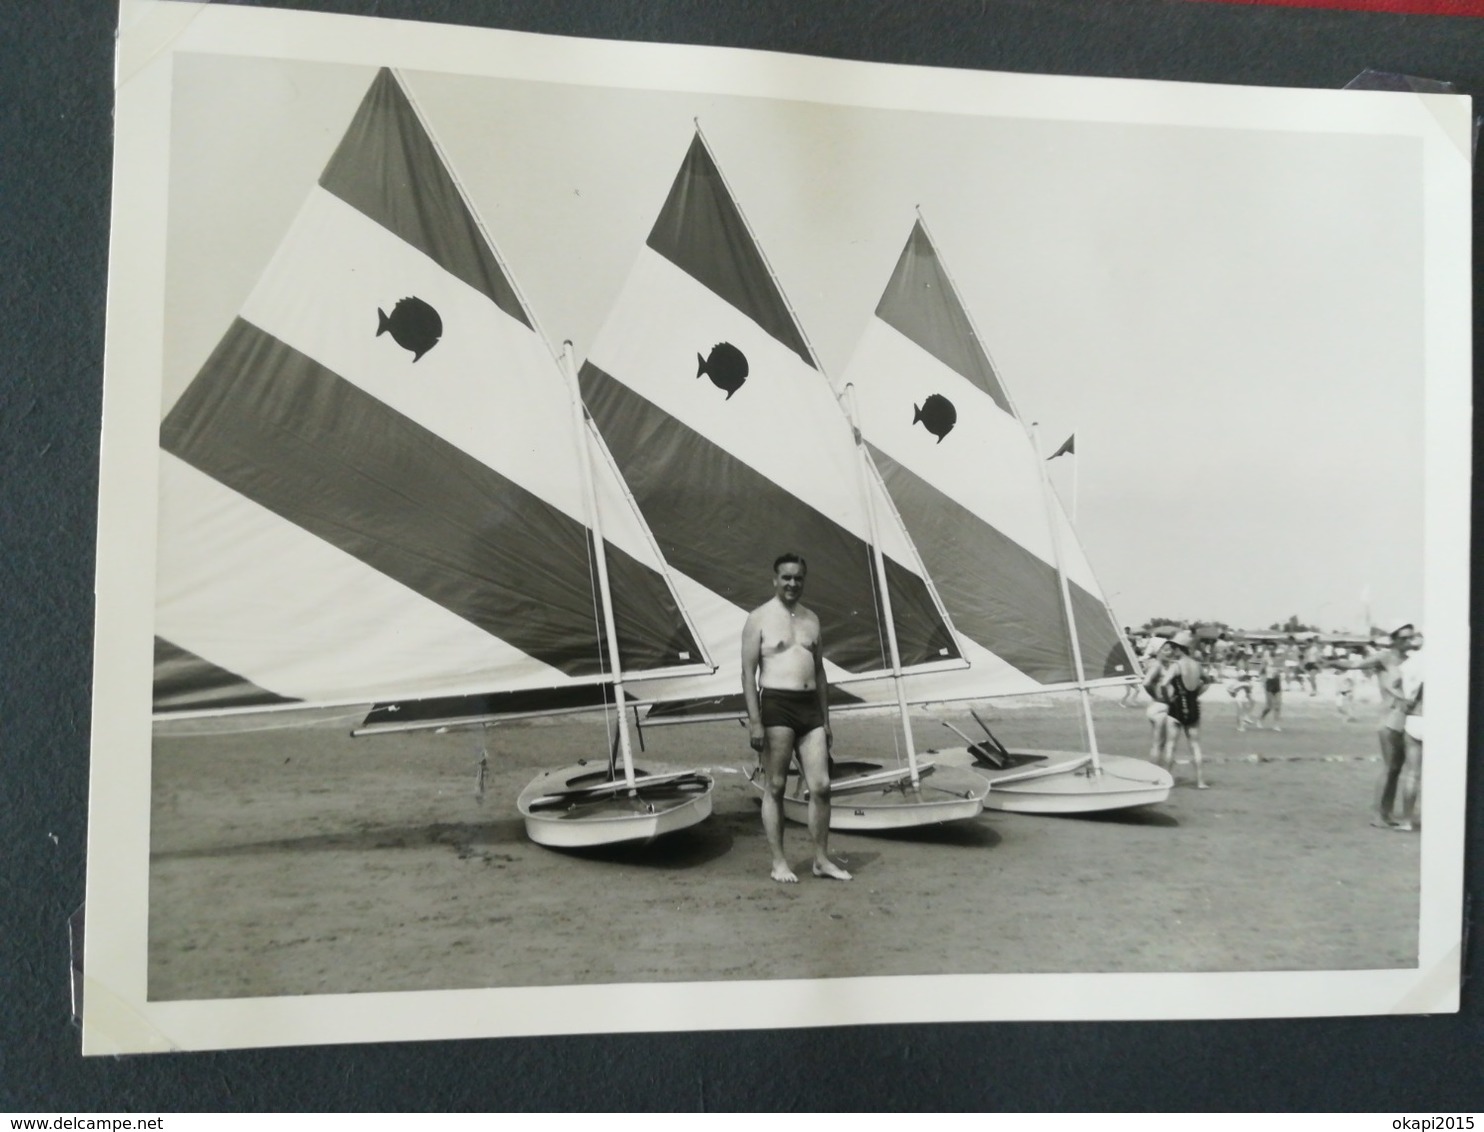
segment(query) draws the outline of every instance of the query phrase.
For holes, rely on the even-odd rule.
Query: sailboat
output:
[[[831,386],[698,128],[638,260],[579,373],[583,398],[676,578],[677,589],[720,668],[710,679],[647,684],[651,724],[660,718],[734,718],[741,712],[740,639],[747,612],[768,597],[772,560],[784,550],[804,555],[812,582],[807,604],[820,618],[827,680],[835,697],[858,701],[842,685],[963,666],[957,638],[917,554],[863,453]],[[831,829],[891,828],[973,818],[981,811],[986,783],[961,769],[937,768],[917,758],[905,703],[897,696],[901,727],[892,758],[855,757],[835,766]],[[786,795],[785,816],[804,821],[808,799],[801,787]]]
[[[1102,685],[1125,685],[1138,674],[1138,667],[1047,478],[1044,462],[919,216],[842,380],[858,400],[863,441],[962,639],[967,670],[909,678],[905,695],[916,704],[1065,690],[1078,692],[1089,751],[1006,751],[989,731],[977,741],[959,731],[968,746],[934,752],[938,759],[973,766],[991,782],[988,807],[1042,813],[1084,812],[1150,804],[1166,799],[1173,782],[1168,772],[1145,761],[1098,751],[1089,691]],[[1102,666],[1090,675],[1089,660]]]
[[[629,841],[644,841],[697,824],[710,814],[714,781],[709,773],[695,769],[636,768],[625,705],[624,666],[617,628],[607,553],[600,548],[595,554],[598,590],[602,600],[603,638],[608,650],[616,712],[616,745],[620,760],[610,759],[607,768],[594,770],[585,761],[537,776],[518,797],[517,804],[529,836],[538,843],[560,848],[584,848]],[[643,524],[626,492],[621,498],[599,499],[599,484],[607,484],[610,496],[623,483],[582,406],[573,369],[571,342],[564,343],[563,362],[579,433],[579,467],[591,491],[589,510],[595,547],[605,548],[603,514],[622,514]],[[597,460],[602,459],[603,478],[599,477]]]
[[[435,725],[436,705],[450,697],[491,696],[494,708],[600,706],[616,698],[621,734],[624,673],[708,673],[712,666],[652,540],[601,442],[583,419],[572,374],[564,373],[403,83],[385,68],[376,75],[344,136],[237,317],[187,388],[167,407],[161,429],[155,704],[157,717],[383,703],[359,734]],[[532,839],[557,846],[643,839],[702,820],[710,812],[711,777],[701,772],[635,768],[624,742],[623,756],[539,778],[540,792],[523,807]]]

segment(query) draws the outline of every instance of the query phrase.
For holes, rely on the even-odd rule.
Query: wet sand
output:
[[[1284,732],[1235,732],[1229,699],[1218,686],[1206,695],[1207,792],[1181,783],[1162,805],[1097,817],[1053,818],[988,812],[974,821],[893,835],[833,835],[832,850],[856,875],[849,884],[809,878],[807,834],[790,824],[786,841],[800,884],[772,883],[755,792],[745,783],[746,735],[736,723],[646,729],[647,760],[717,769],[712,818],[647,846],[580,853],[546,850],[527,841],[513,799],[536,771],[605,755],[603,724],[594,716],[508,725],[481,732],[349,738],[361,715],[338,711],[233,724],[161,724],[155,741],[150,888],[149,997],[156,1000],[590,983],[960,973],[1312,970],[1412,967],[1416,960],[1420,855],[1418,836],[1370,828],[1367,815],[1377,774],[1373,707],[1358,705],[1361,722],[1345,724],[1328,697],[1286,696]],[[986,709],[998,736],[1015,747],[1080,747],[1075,698]],[[1101,699],[1094,711],[1103,750],[1145,757],[1149,741],[1144,714]],[[837,716],[837,752],[843,756],[891,752],[893,716]],[[966,711],[952,707],[913,715],[919,748],[958,743],[937,717],[974,732]],[[481,744],[490,756],[482,797],[478,787]]]

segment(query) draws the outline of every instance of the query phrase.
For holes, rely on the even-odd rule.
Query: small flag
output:
[[[1048,459],[1048,461],[1065,454],[1070,454],[1075,455],[1075,433],[1072,433],[1067,439]]]

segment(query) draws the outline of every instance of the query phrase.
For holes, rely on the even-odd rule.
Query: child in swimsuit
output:
[[[1236,709],[1236,722],[1238,731],[1242,731],[1256,722],[1250,717],[1254,706],[1253,677],[1244,660],[1239,668],[1234,679],[1227,687],[1228,693],[1234,698]]]
[[[1339,684],[1336,691],[1338,711],[1347,722],[1355,722],[1355,717],[1352,710],[1353,696],[1356,682],[1353,672],[1345,671],[1340,674]]]

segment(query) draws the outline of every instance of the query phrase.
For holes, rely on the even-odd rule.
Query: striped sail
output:
[[[969,671],[910,679],[907,695],[917,701],[1012,694],[1077,683],[1071,632],[1058,578],[1057,553],[1067,576],[1075,630],[1087,683],[1125,680],[1137,670],[1075,534],[1057,502],[1043,484],[1041,462],[995,368],[986,353],[922,223],[917,222],[843,377],[854,386],[861,428],[876,465],[964,644]]]
[[[574,395],[396,76],[384,69],[374,81],[345,136],[250,296],[208,360],[163,418],[157,587],[156,711],[211,710],[290,703],[327,704],[549,688],[606,679],[601,612],[594,581],[590,488],[581,477],[578,443],[592,447],[623,665],[635,671],[710,671],[699,638],[683,612],[656,548],[596,436],[578,426]]]
[[[851,428],[698,132],[639,258],[581,370],[582,395],[635,496],[720,670],[712,681],[673,689],[676,696],[740,692],[739,638],[747,612],[771,598],[772,560],[782,552],[798,552],[809,562],[805,604],[819,615],[830,680],[879,675],[890,666],[870,552],[867,501],[890,512],[880,480],[863,478]],[[880,523],[893,614],[904,666],[962,664],[956,640],[909,541],[898,525]],[[670,689],[645,686],[644,697],[670,698]]]

